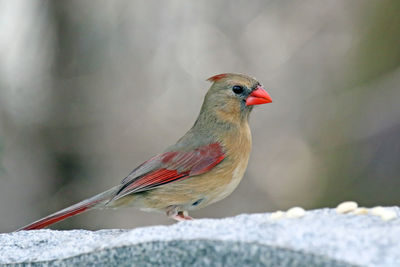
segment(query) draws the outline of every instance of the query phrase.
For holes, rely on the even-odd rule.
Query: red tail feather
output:
[[[41,219],[22,228],[18,229],[18,231],[23,230],[35,230],[45,228],[45,227],[65,219],[72,216],[79,214],[89,209],[90,208],[85,206],[80,208],[71,210],[71,211],[58,214],[57,213]]]
[[[25,230],[35,230],[45,228],[45,227],[73,216],[84,212],[96,207],[103,206],[107,203],[107,201],[111,199],[118,190],[120,186],[118,186],[97,195],[93,197],[82,201],[78,203],[67,208],[52,214],[19,229],[16,231]]]

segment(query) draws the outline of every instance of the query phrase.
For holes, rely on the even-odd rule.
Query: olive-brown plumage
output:
[[[118,185],[104,192],[44,218],[22,228],[20,230],[40,229],[69,217],[94,208],[111,208],[130,206],[146,210],[164,212],[169,216],[177,220],[186,220],[190,218],[188,211],[204,207],[226,197],[236,188],[243,176],[247,166],[251,149],[251,134],[248,122],[249,115],[254,105],[262,104],[271,102],[271,98],[258,81],[246,75],[229,73],[214,76],[208,79],[212,84],[205,97],[199,116],[191,129],[173,145],[169,147],[162,153],[150,159],[135,169]]]

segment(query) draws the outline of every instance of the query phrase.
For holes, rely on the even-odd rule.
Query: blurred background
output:
[[[0,0],[0,232],[12,231],[39,218],[104,190],[120,182],[133,168],[173,143],[191,127],[199,111],[204,96],[210,84],[204,80],[213,75],[226,72],[240,72],[256,77],[272,96],[274,102],[254,109],[250,120],[253,136],[253,150],[245,177],[235,192],[225,200],[191,214],[196,218],[219,218],[244,213],[268,212],[297,205],[310,209],[328,206],[332,207],[345,200],[355,200],[361,205],[400,205],[400,1],[322,1],[318,0],[298,1],[231,1],[227,0],[205,1],[136,1],[78,0],[74,1]],[[162,214],[147,213],[132,209],[92,211],[52,226],[58,229],[83,228],[87,229],[122,228],[175,223]]]

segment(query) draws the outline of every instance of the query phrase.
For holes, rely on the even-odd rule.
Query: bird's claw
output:
[[[173,219],[179,221],[183,221],[192,220],[194,219],[190,216],[189,216],[187,211],[177,211],[177,207],[173,206],[175,207],[171,207],[166,211],[167,216]]]
[[[187,211],[181,211],[176,214],[177,215],[172,216],[172,218],[178,221],[183,221],[192,220],[194,219],[190,216],[189,216]]]

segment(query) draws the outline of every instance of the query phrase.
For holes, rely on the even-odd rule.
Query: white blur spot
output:
[[[371,214],[375,216],[379,216],[384,212],[384,208],[381,206],[378,206],[371,208]]]
[[[383,213],[382,213],[380,217],[381,217],[382,220],[387,221],[394,219],[398,216],[397,215],[394,211],[386,209],[385,209]]]
[[[382,220],[387,221],[394,219],[397,217],[397,214],[393,211],[389,209],[379,206],[378,206],[371,209],[371,214],[377,216],[381,217]]]
[[[293,207],[289,209],[286,213],[287,218],[298,218],[303,217],[306,213],[306,212],[303,208],[299,207]]]
[[[362,207],[358,207],[360,208],[357,208],[351,212],[351,214],[358,215],[365,215],[369,213],[369,212],[368,208]]]
[[[336,209],[336,212],[340,214],[348,213],[357,209],[358,208],[358,204],[356,202],[352,201],[347,201],[338,205]]]
[[[48,103],[51,98],[51,82],[49,76],[49,72],[53,58],[54,48],[53,28],[49,22],[51,20],[43,3],[39,1],[21,0],[14,1],[0,1],[0,72],[2,87],[0,90],[0,104],[12,117],[17,122],[26,124],[41,123],[50,115],[48,111]]]
[[[285,216],[285,212],[279,210],[277,211],[276,211],[272,213],[271,212],[270,219],[274,220],[277,220],[283,218]]]

